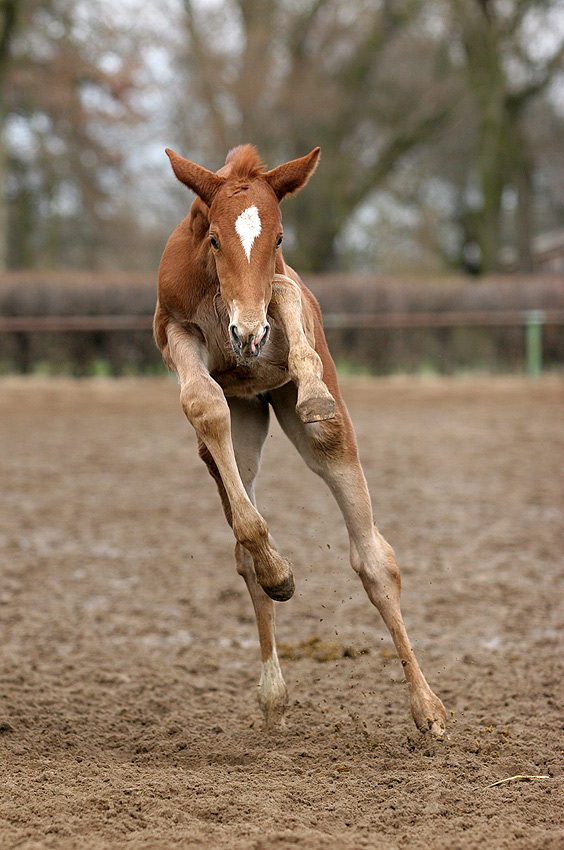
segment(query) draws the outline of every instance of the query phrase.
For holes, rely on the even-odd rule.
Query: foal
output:
[[[405,630],[400,609],[400,574],[391,548],[374,526],[369,492],[359,461],[354,429],[339,390],[335,368],[325,341],[319,304],[284,260],[281,248],[283,233],[279,201],[304,186],[316,167],[321,149],[266,172],[255,148],[246,144],[231,151],[224,166],[215,174],[167,149],[175,176],[197,194],[189,214],[170,236],[161,261],[153,332],[166,364],[179,377],[181,406],[196,431],[200,455],[217,484],[225,514],[236,538],[235,555],[237,569],[247,583],[256,616],[263,665],[257,696],[268,728],[282,721],[288,698],[276,651],[274,601],[289,600],[295,589],[290,563],[277,552],[265,521],[255,506],[254,485],[267,432],[271,405],[281,426],[309,467],[326,481],[339,505],[349,534],[351,564],[390,631],[409,686],[411,709],[416,725],[440,738],[445,730],[445,712],[441,702],[430,689],[418,665]]]

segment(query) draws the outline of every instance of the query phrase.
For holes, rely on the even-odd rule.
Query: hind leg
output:
[[[263,713],[267,730],[282,723],[288,699],[286,687],[279,664],[276,648],[274,603],[258,583],[251,554],[238,542],[235,547],[236,570],[245,580],[252,602],[256,620],[261,652],[261,675],[258,687],[258,701]],[[259,471],[262,448],[268,432],[269,406],[258,398],[250,399],[229,399],[233,445],[240,475],[250,500],[255,505],[254,482]],[[232,524],[231,507],[221,477],[211,456],[204,443],[199,443],[199,451],[217,485],[227,521]],[[270,545],[275,548],[271,538]]]
[[[336,419],[307,425],[301,422],[295,410],[296,388],[290,384],[271,393],[272,404],[281,426],[309,466],[326,481],[341,509],[349,535],[351,564],[360,578],[370,600],[379,611],[392,637],[408,683],[412,715],[419,730],[429,730],[437,737],[442,737],[445,727],[445,713],[443,705],[431,690],[416,660],[403,622],[400,605],[401,578],[392,549],[374,526],[371,502],[365,478],[359,460],[353,428],[344,403],[338,398]]]
[[[261,656],[261,675],[258,687],[258,701],[264,716],[265,728],[270,729],[284,724],[284,715],[288,700],[288,695],[277,655],[275,631],[275,614],[274,603],[257,582],[255,572],[250,554],[238,543],[235,548],[237,570],[244,578],[253,604],[259,637]]]

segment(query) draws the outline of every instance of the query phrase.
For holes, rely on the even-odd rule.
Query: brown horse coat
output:
[[[284,260],[281,249],[283,232],[279,201],[303,187],[317,166],[320,149],[266,172],[254,147],[245,145],[229,153],[225,166],[215,174],[167,150],[176,177],[197,194],[189,214],[170,236],[161,261],[154,326],[155,339],[169,368],[178,375],[182,408],[197,433],[200,454],[217,484],[225,514],[234,532],[237,569],[247,583],[256,615],[263,669],[258,689],[267,727],[282,721],[288,697],[276,652],[273,600],[284,601],[294,593],[294,580],[289,562],[279,554],[255,505],[254,488],[271,409],[307,464],[327,482],[341,509],[349,533],[351,563],[391,633],[409,685],[412,714],[418,727],[440,737],[445,729],[445,709],[429,687],[419,667],[405,630],[400,609],[400,575],[392,550],[374,526],[370,498],[359,461],[354,429],[338,388],[336,371],[325,340],[318,302]]]

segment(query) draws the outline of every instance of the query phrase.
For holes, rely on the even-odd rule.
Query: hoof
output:
[[[430,733],[432,737],[439,740],[444,737],[446,726],[446,713],[443,705],[439,698],[435,696],[431,691],[422,701],[416,698],[412,701],[412,713],[416,724],[420,731],[426,733]]]
[[[289,600],[294,593],[295,585],[293,575],[290,571],[289,577],[281,584],[269,587],[263,585],[263,589],[268,596],[274,600],[280,602]]]
[[[335,403],[332,397],[327,397],[311,398],[303,401],[297,405],[296,410],[302,422],[309,423],[333,419],[335,416]]]
[[[440,719],[436,721],[429,717],[429,732],[431,736],[438,740],[442,740],[444,736],[445,732],[445,721]]]

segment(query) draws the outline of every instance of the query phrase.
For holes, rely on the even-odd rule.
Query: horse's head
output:
[[[287,194],[295,192],[304,186],[317,165],[320,149],[316,148],[308,155],[281,165],[266,172],[254,147],[245,144],[228,154],[226,165],[216,174],[166,149],[174,171],[178,179],[196,193],[206,206],[209,225],[204,237],[207,244],[207,258],[217,273],[221,295],[229,314],[231,340],[236,353],[246,356],[258,355],[268,336],[267,310],[270,302],[276,259],[283,239],[282,222],[279,203]]]

